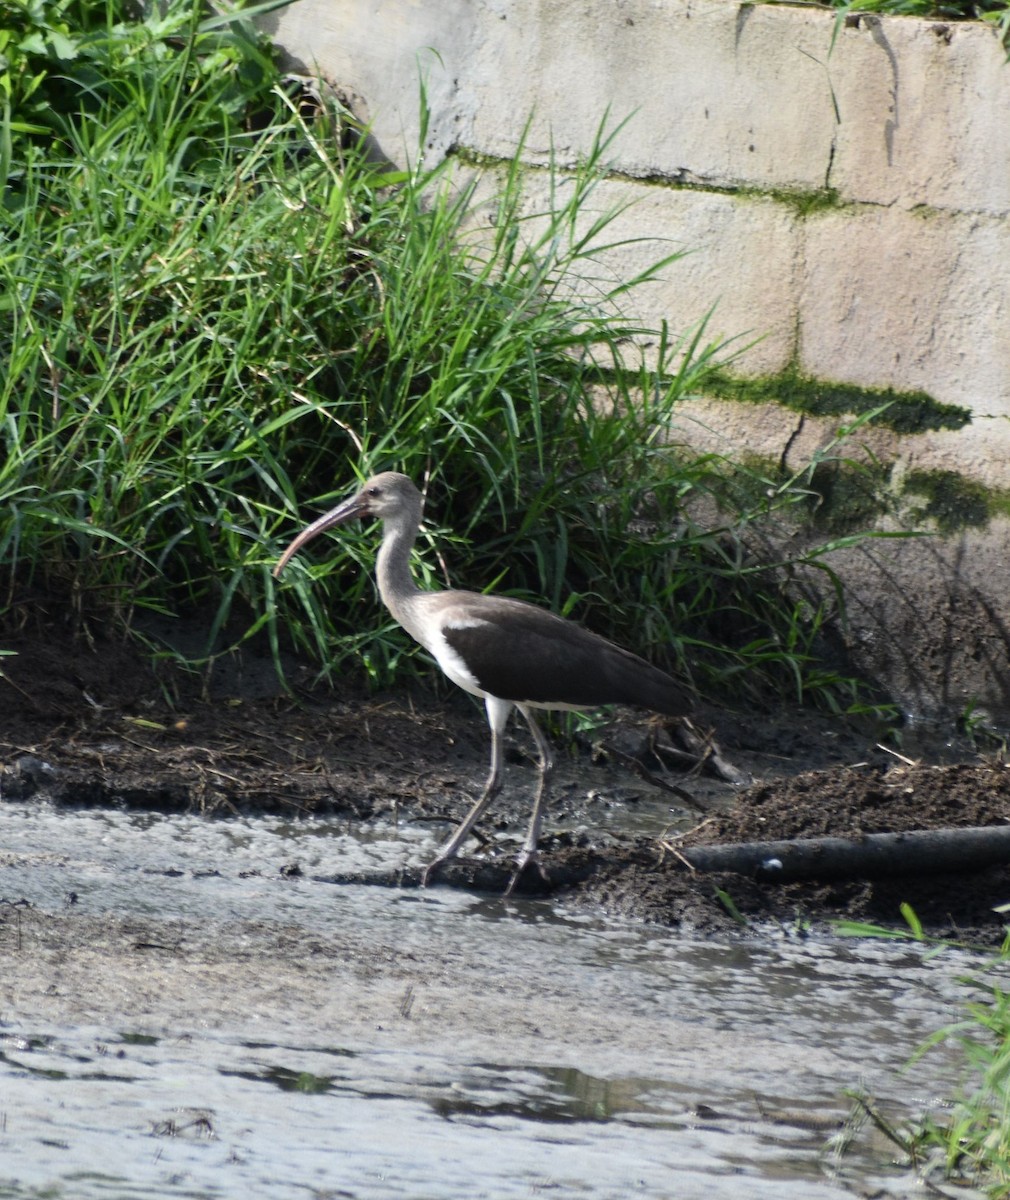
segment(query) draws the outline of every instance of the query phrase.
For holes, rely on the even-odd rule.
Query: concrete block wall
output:
[[[972,412],[964,429],[905,436],[867,431],[871,449],[904,470],[945,468],[994,489],[1010,489],[1010,71],[994,29],[984,24],[863,16],[839,27],[833,14],[806,7],[697,0],[299,0],[262,21],[296,64],[358,93],[381,151],[396,162],[417,155],[419,79],[423,73],[432,115],[426,154],[439,156],[454,148],[489,160],[513,158],[525,129],[524,157],[531,167],[573,162],[589,148],[605,111],[627,124],[611,148],[612,176],[594,196],[600,207],[635,201],[608,233],[646,239],[608,267],[629,274],[675,248],[691,251],[636,297],[642,320],[687,330],[716,304],[711,331],[752,344],[732,366],[743,375],[774,375],[789,368],[816,379],[919,392]],[[996,521],[967,541],[949,538],[926,557],[905,551],[894,585],[903,612],[913,591],[929,592],[933,624],[952,595],[978,612],[978,646],[927,670],[921,681],[895,683],[910,708],[933,712],[974,698],[1010,713],[1010,581],[993,566],[1010,560],[1010,526]],[[701,399],[683,417],[709,449],[783,448],[798,424],[795,412]],[[881,619],[873,573],[853,568],[865,584],[867,612]],[[837,422],[808,421],[804,438],[830,438]]]

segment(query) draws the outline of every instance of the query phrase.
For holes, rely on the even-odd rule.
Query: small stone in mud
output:
[[[52,785],[58,777],[58,772],[51,764],[31,754],[24,754],[0,771],[0,797],[15,801],[29,798],[42,788]]]

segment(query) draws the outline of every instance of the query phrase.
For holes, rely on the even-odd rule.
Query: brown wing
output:
[[[633,705],[670,715],[685,715],[694,707],[685,688],[664,671],[603,638],[535,606],[507,599],[481,596],[460,610],[460,626],[452,624],[452,614],[441,630],[447,642],[459,654],[484,690],[503,699],[547,705],[555,704],[588,707],[612,703]]]

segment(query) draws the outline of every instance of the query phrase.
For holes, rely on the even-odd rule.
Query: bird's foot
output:
[[[534,866],[545,884],[550,881],[537,849],[525,847],[516,854],[514,859],[515,867],[508,885],[503,894],[507,896],[511,894],[519,880],[529,866]],[[455,857],[455,853],[439,853],[427,866],[421,874],[420,883],[421,888],[426,888],[446,862]]]
[[[517,883],[529,865],[534,865],[544,883],[548,883],[548,877],[541,860],[539,852],[535,848],[531,849],[524,847],[515,857],[515,869],[504,893],[505,897],[511,895]]]
[[[427,866],[422,873],[420,883],[421,888],[426,888],[435,874],[439,871],[442,866],[451,856],[439,854]]]

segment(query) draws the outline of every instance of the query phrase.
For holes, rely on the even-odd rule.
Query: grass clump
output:
[[[1010,960],[1010,932],[983,972],[960,981],[969,989],[967,998],[961,1002],[962,1018],[935,1032],[916,1052],[913,1063],[939,1045],[956,1047],[971,1089],[938,1111],[898,1125],[884,1116],[865,1093],[851,1093],[856,1121],[844,1131],[835,1148],[844,1151],[852,1144],[856,1128],[867,1118],[911,1161],[928,1190],[939,1192],[935,1185],[944,1180],[978,1189],[995,1200],[1010,1197],[1010,991],[1005,987],[1007,965]],[[911,905],[900,905],[907,929],[840,921],[836,931],[853,936],[898,940],[909,938],[931,946],[931,957],[946,948],[978,951],[983,948],[958,941],[929,937]],[[1005,914],[1010,905],[1002,905],[996,911]]]
[[[965,20],[983,20],[995,23],[1004,41],[1010,26],[1010,3],[1006,0],[822,0],[823,7],[838,10],[840,19],[865,13],[889,16],[909,16],[927,19]],[[770,4],[788,3],[792,0],[763,0]]]
[[[871,13],[885,15],[898,15],[959,20],[973,20],[978,19],[997,20],[1005,18],[1010,12],[1007,0],[829,0],[830,6],[840,10],[844,13]]]
[[[939,1045],[955,1047],[970,1085],[960,1097],[940,1110],[897,1126],[883,1116],[867,1096],[854,1095],[855,1105],[899,1148],[916,1169],[928,1189],[936,1191],[941,1181],[969,1187],[996,1200],[1010,1196],[1010,993],[1004,984],[1010,944],[1007,940],[986,973],[964,980],[971,997],[962,1003],[962,1018],[933,1034],[915,1055],[917,1059]],[[912,928],[913,935],[922,938],[922,933]]]
[[[945,21],[984,21],[993,25],[1003,46],[1010,53],[1010,0],[822,0],[824,7],[837,12],[836,34],[841,25],[857,24],[861,15],[906,16]],[[763,0],[768,4],[790,3],[792,0]],[[940,34],[947,32],[939,28],[935,31]]]
[[[839,11],[839,20],[857,19],[859,14],[866,13],[958,21],[977,20],[991,23],[995,28],[1001,43],[1010,57],[1010,2],[1006,0],[831,0],[832,6]]]
[[[999,959],[999,982],[973,981],[977,997],[966,1003],[964,1019],[940,1031],[930,1043],[953,1042],[961,1052],[965,1066],[976,1084],[954,1107],[948,1119],[928,1118],[913,1133],[917,1157],[936,1160],[946,1178],[969,1182],[995,1199],[1010,1196],[1010,993],[1003,984],[1009,949],[1005,945]]]
[[[373,681],[388,681],[403,665],[405,641],[379,614],[370,575],[375,535],[346,534],[335,566],[305,554],[276,586],[269,572],[295,527],[374,470],[400,468],[426,487],[436,549],[420,565],[429,580],[533,595],[685,673],[688,651],[710,680],[735,689],[771,686],[848,705],[852,684],[822,654],[841,593],[824,557],[842,541],[813,545],[789,561],[760,558],[750,531],[805,502],[808,470],[776,481],[670,444],[677,403],[707,376],[719,351],[700,327],[681,338],[624,319],[624,296],[668,267],[671,257],[616,285],[594,269],[615,212],[594,212],[592,198],[615,127],[603,127],[587,160],[573,172],[554,171],[551,204],[530,213],[518,166],[507,169],[492,200],[478,200],[479,180],[447,163],[392,173],[371,163],[326,102],[310,122],[243,13],[207,17],[198,3],[178,1],[145,20],[131,20],[113,4],[40,0],[42,16],[80,48],[74,58],[59,39],[24,37],[21,73],[11,87],[0,282],[0,492],[8,625],[29,619],[40,597],[57,599],[81,623],[98,616],[121,630],[143,630],[142,614],[200,613],[208,627],[204,660],[255,634],[267,637],[276,655],[289,642],[336,674],[363,666]],[[38,108],[68,61],[78,76],[73,102]],[[652,340],[656,366],[643,368],[635,346]],[[822,593],[808,585],[811,571],[829,583]]]

